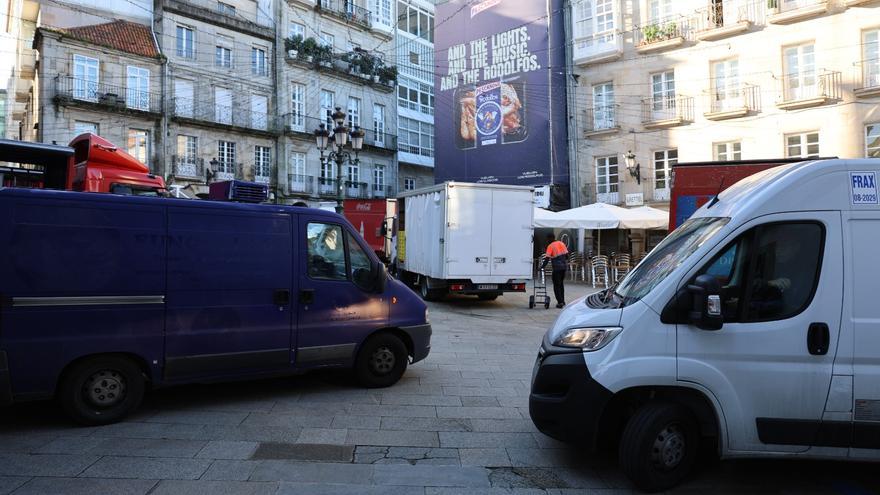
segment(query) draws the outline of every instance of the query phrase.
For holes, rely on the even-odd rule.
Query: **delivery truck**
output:
[[[483,300],[493,300],[504,292],[525,292],[527,280],[531,279],[533,266],[533,191],[531,187],[449,182],[402,194],[397,203],[398,208],[397,257],[395,269],[400,279],[416,287],[425,300],[439,299],[450,293],[476,295]]]
[[[369,245],[380,259],[387,263],[391,260],[388,255],[390,251],[388,231],[396,212],[396,200],[391,198],[382,198],[378,199],[344,199],[344,215]]]

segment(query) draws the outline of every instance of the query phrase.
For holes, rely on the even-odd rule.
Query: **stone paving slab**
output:
[[[65,477],[75,477],[97,461],[100,457],[88,455],[53,454],[0,454],[0,476],[42,476]]]
[[[250,476],[250,481],[286,481],[319,483],[324,482],[331,482],[346,484],[371,484],[374,466],[366,465],[331,463],[300,463],[288,461],[261,461]]]
[[[176,480],[181,479],[199,479],[211,464],[211,460],[197,459],[150,458],[114,456],[107,456],[102,458],[82,473],[80,477],[109,478],[122,478],[159,480],[166,479]]]
[[[480,467],[415,466],[409,465],[376,465],[373,476],[375,484],[382,485],[404,485],[420,487],[429,486],[468,487],[480,487],[489,486],[488,471]]]
[[[210,441],[200,450],[196,456],[198,458],[228,460],[240,460],[249,459],[257,449],[260,444],[258,442],[238,441]]]
[[[157,492],[151,492],[158,482],[154,480],[112,479],[86,478],[35,478],[14,492],[17,495],[51,495],[55,494],[74,495],[144,495]]]
[[[232,481],[247,481],[250,477],[261,461],[223,460],[216,460],[210,466],[200,479],[205,480]]]
[[[179,495],[183,494],[190,495],[273,495],[278,493],[279,483],[269,482],[211,481],[168,480],[163,480],[149,495]]]
[[[22,476],[0,476],[0,495],[6,495],[13,492],[16,489],[28,482],[31,478]]]

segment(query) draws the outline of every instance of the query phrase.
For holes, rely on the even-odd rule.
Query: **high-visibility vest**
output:
[[[554,241],[547,247],[546,254],[548,257],[553,258],[568,254],[567,248],[563,242],[559,241]]]

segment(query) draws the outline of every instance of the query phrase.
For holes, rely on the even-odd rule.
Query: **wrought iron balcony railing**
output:
[[[280,128],[276,116],[268,112],[256,112],[234,106],[230,104],[219,104],[195,100],[188,98],[174,98],[172,102],[172,116],[179,118],[192,119],[215,124],[242,128],[271,133],[277,133]]]
[[[153,92],[111,84],[65,75],[55,76],[56,98],[65,101],[72,102],[72,101],[89,103],[102,106],[110,109],[127,110],[155,113],[161,113],[161,94]]]

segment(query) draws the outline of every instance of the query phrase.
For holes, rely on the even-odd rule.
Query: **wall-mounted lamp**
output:
[[[640,171],[640,164],[636,161],[636,157],[630,149],[624,156],[625,162],[626,167],[632,177],[636,179],[639,185],[641,180]]]

